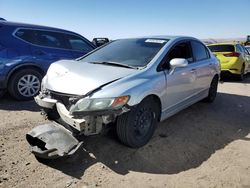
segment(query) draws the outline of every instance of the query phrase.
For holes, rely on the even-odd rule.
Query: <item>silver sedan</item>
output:
[[[42,82],[42,90],[39,96],[35,97],[36,102],[44,109],[44,113],[48,119],[55,123],[57,127],[63,127],[75,135],[82,134],[86,136],[92,135],[100,133],[106,128],[110,126],[115,126],[118,137],[122,143],[128,146],[136,148],[145,145],[151,138],[158,122],[162,121],[183,109],[203,99],[208,102],[213,102],[216,96],[220,70],[219,61],[202,42],[192,37],[157,36],[155,37],[148,37],[116,40],[105,45],[74,61],[70,60],[62,60],[52,64]],[[36,135],[45,135],[46,129],[38,129],[38,133],[28,133],[29,137],[40,137]],[[70,152],[70,148],[64,153]]]

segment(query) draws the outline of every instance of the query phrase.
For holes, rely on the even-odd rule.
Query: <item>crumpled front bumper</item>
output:
[[[67,130],[63,127],[54,122],[46,124],[40,125],[31,130],[30,132],[26,134],[26,138],[28,142],[30,145],[31,152],[37,157],[49,159],[54,158],[71,155],[75,153],[79,148],[82,144],[84,142],[79,142],[72,134],[71,132]]]
[[[39,95],[34,98],[36,102],[39,106],[44,107],[42,108],[53,109],[55,106],[56,108],[58,113],[64,122],[65,122],[71,126],[79,131],[85,130],[84,129],[86,124],[86,120],[84,118],[78,119],[73,117],[66,108],[63,104],[55,99],[45,98],[41,98]]]
[[[28,143],[30,144],[31,152],[38,157],[43,158],[55,158],[64,156],[71,155],[81,146],[82,142],[80,142],[73,136],[72,129],[68,128],[68,125],[77,130],[79,135],[83,135],[87,136],[91,135],[98,134],[102,131],[104,123],[108,123],[113,121],[115,116],[115,111],[113,115],[98,115],[90,114],[86,116],[78,116],[76,117],[70,114],[70,113],[66,107],[61,101],[47,97],[41,96],[39,95],[35,97],[36,103],[41,107],[56,113],[60,116],[60,121],[53,122],[38,126],[31,130],[26,136]],[[128,110],[125,108],[120,110],[123,111]],[[63,122],[63,124],[59,124],[55,122]]]

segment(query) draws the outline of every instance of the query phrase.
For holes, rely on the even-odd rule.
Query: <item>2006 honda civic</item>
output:
[[[203,99],[208,102],[213,102],[216,96],[218,82],[220,71],[219,62],[205,45],[197,39],[190,37],[158,36],[156,37],[148,37],[116,40],[74,61],[70,60],[62,60],[52,64],[42,82],[42,90],[39,96],[35,97],[36,102],[43,108],[46,115],[53,123],[39,126],[27,134],[27,139],[33,148],[33,152],[42,158],[45,152],[46,157],[56,155],[61,156],[73,153],[81,143],[75,137],[81,134],[86,136],[100,133],[106,128],[110,126],[115,126],[118,137],[122,143],[128,146],[136,148],[145,145],[151,138],[158,122],[163,120],[194,103]],[[61,140],[65,140],[63,144]]]

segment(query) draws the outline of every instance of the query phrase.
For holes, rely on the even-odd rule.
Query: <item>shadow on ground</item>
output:
[[[200,102],[194,105],[161,123],[155,133],[153,138],[145,147],[138,149],[127,148],[118,142],[116,136],[112,132],[105,136],[90,137],[86,138],[84,147],[75,155],[67,159],[59,159],[45,163],[47,165],[73,177],[77,178],[81,178],[87,168],[99,162],[119,174],[126,174],[130,171],[159,174],[176,174],[199,166],[218,150],[222,149],[232,141],[240,139],[249,140],[246,136],[250,133],[250,97],[220,93],[213,104],[208,104]]]
[[[238,80],[236,77],[231,75],[232,76],[227,75],[221,76],[221,80],[220,81],[221,83],[226,82],[239,83],[246,84],[250,83],[250,73],[248,73],[247,75],[246,73],[244,80],[242,81]]]
[[[23,110],[32,111],[40,111],[39,107],[35,102],[34,100],[28,101],[19,101],[15,100],[6,93],[3,97],[0,98],[0,110],[4,110],[17,111]]]

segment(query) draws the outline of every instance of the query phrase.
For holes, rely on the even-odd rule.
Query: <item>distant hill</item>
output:
[[[221,39],[215,38],[210,38],[208,39],[200,39],[206,44],[218,43],[229,42],[245,42],[246,40],[246,38],[223,38],[225,39],[219,38]]]

